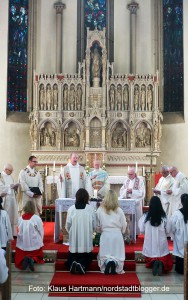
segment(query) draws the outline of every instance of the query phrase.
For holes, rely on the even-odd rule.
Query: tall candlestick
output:
[[[103,152],[103,163],[104,161],[105,154]]]
[[[54,160],[53,166],[53,170],[55,173],[55,162]]]
[[[143,166],[143,176],[145,176],[145,166]]]
[[[136,161],[135,170],[136,174],[138,170],[138,165]]]
[[[45,176],[49,175],[48,174],[47,166],[46,164],[45,172]]]

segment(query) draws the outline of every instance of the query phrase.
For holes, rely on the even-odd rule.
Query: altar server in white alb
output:
[[[7,192],[4,198],[4,201],[3,206],[5,210],[8,214],[10,219],[12,230],[12,232],[13,236],[17,236],[17,232],[18,214],[18,208],[15,194],[16,190],[17,192],[18,184],[14,184],[14,180],[11,174],[12,174],[13,170],[13,166],[11,164],[7,164],[4,166],[4,170],[1,173],[0,177],[0,181],[1,189],[3,186],[6,190],[7,187]]]
[[[70,162],[64,167],[60,173],[59,181],[57,186],[58,190],[59,198],[75,198],[76,192],[80,189],[78,188],[83,188],[87,190],[90,196],[92,196],[92,187],[90,178],[87,175],[84,168],[78,164],[78,156],[75,152],[70,155]]]
[[[183,207],[175,212],[171,217],[170,219],[172,228],[173,238],[173,255],[177,256],[176,257],[176,260],[175,271],[180,274],[184,274],[184,243],[188,241],[188,194],[182,194],[181,197],[181,202]]]
[[[122,234],[125,233],[126,228],[127,224],[125,216],[123,210],[119,207],[117,194],[113,190],[109,190],[106,194],[100,206],[97,211],[97,225],[96,230],[101,233],[100,240],[100,247],[98,257],[98,264],[102,272],[106,274],[116,274],[114,273],[122,274],[124,273],[123,266],[124,268],[125,254],[125,248],[123,236]]]
[[[6,262],[5,254],[6,254],[5,250],[1,249],[0,250],[0,284],[1,284],[5,283],[8,277],[8,270]]]
[[[92,260],[93,240],[93,233],[95,229],[96,225],[96,214],[93,207],[88,204],[89,196],[88,192],[84,189],[80,188],[76,194],[76,200],[75,205],[73,205],[68,209],[66,223],[65,227],[69,235],[69,248],[68,259],[67,263],[71,273],[76,273],[85,274]]]
[[[145,183],[143,177],[137,175],[134,168],[130,168],[128,171],[128,178],[127,176],[123,185],[120,190],[120,198],[123,199],[135,199],[136,201],[136,234],[138,235],[140,233],[138,225],[138,222],[141,217],[143,213],[142,208],[145,195]]]
[[[0,196],[0,248],[2,248],[6,249],[7,243],[8,241],[13,240],[12,231],[12,230],[9,217],[6,211],[5,211],[2,206],[3,200]]]
[[[41,264],[45,263],[44,262],[43,257],[43,249],[42,251],[44,233],[43,224],[41,218],[35,214],[35,207],[33,201],[26,201],[26,204],[23,209],[24,214],[19,218],[18,225],[18,233],[16,246],[15,259],[15,266],[22,270],[26,270],[28,266],[31,271],[34,271],[34,262]]]
[[[171,231],[170,221],[166,218],[166,214],[164,211],[160,200],[158,196],[153,196],[150,200],[149,209],[147,213],[142,216],[139,222],[140,231],[145,234],[143,248],[142,253],[145,257],[146,261],[146,268],[152,268],[152,272],[154,276],[158,275],[160,276],[164,272],[170,272],[173,266],[173,261],[168,246],[167,235],[168,237]]]
[[[19,177],[19,182],[21,186],[21,192],[22,208],[23,208],[28,200],[34,201],[33,202],[35,206],[35,213],[39,215],[42,214],[42,197],[41,195],[43,191],[43,185],[42,178],[39,171],[36,168],[37,163],[37,158],[34,156],[30,156],[28,161],[29,163],[27,167],[20,172]],[[30,190],[34,187],[36,191],[38,187],[38,192],[33,192]]]
[[[104,197],[106,192],[110,189],[110,186],[108,180],[108,173],[104,170],[100,168],[101,163],[100,160],[94,160],[93,165],[94,163],[94,168],[89,174],[92,184],[93,191],[96,190],[97,190],[97,195],[99,198],[103,198]],[[94,192],[93,193],[94,195]]]
[[[170,195],[170,200],[169,211],[168,216],[170,217],[176,211],[182,207],[181,200],[181,195],[185,193],[188,193],[188,180],[184,174],[179,171],[178,170],[176,167],[173,166],[169,168],[169,171],[172,177],[174,178],[174,182],[171,188],[166,191],[167,194]]]
[[[162,166],[161,168],[161,172],[162,176],[159,180],[156,186],[153,190],[153,193],[158,196],[161,200],[162,205],[164,210],[168,217],[169,209],[170,199],[170,195],[167,194],[166,191],[172,188],[174,181],[173,177],[169,174],[169,168],[166,166]]]

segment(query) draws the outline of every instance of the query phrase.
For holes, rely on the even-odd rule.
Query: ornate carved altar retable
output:
[[[30,135],[32,143],[32,154],[37,155],[40,165],[52,165],[54,160],[58,166],[63,165],[67,163],[70,153],[74,151],[79,154],[79,162],[84,165],[88,159],[91,167],[91,162],[95,155],[105,161],[106,167],[110,174],[125,175],[125,171],[121,166],[134,165],[136,161],[139,166],[145,166],[150,165],[150,158],[146,156],[152,152],[157,157],[160,153],[161,125],[162,116],[159,110],[158,79],[158,74],[151,75],[123,74],[114,74],[114,64],[108,61],[107,55],[105,29],[102,31],[95,30],[91,32],[88,28],[87,35],[87,43],[85,61],[78,63],[78,74],[35,74],[33,110],[30,115],[31,124],[30,129]]]

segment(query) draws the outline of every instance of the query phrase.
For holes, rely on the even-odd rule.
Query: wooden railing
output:
[[[188,242],[185,242],[184,247],[184,300],[187,300],[188,298]]]
[[[0,300],[11,300],[11,271],[12,255],[11,246],[11,242],[9,242],[7,243],[6,252],[6,256],[7,266],[9,270],[8,277],[7,281],[4,284],[0,285]]]

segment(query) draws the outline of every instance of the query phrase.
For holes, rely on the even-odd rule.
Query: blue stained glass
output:
[[[27,54],[28,32],[28,0],[9,0],[9,32],[8,59],[8,74],[7,95],[8,101],[7,105],[8,107],[8,111],[18,111],[23,112],[27,111]]]
[[[86,36],[86,31],[88,26],[90,30],[94,30],[96,27],[98,30],[102,30],[105,26],[106,28],[106,0],[87,0],[85,1],[84,20],[85,34]]]
[[[183,111],[183,100],[184,96],[183,91],[183,84],[184,78],[183,67],[183,0],[163,0],[163,28],[164,64],[164,111],[168,112]]]

